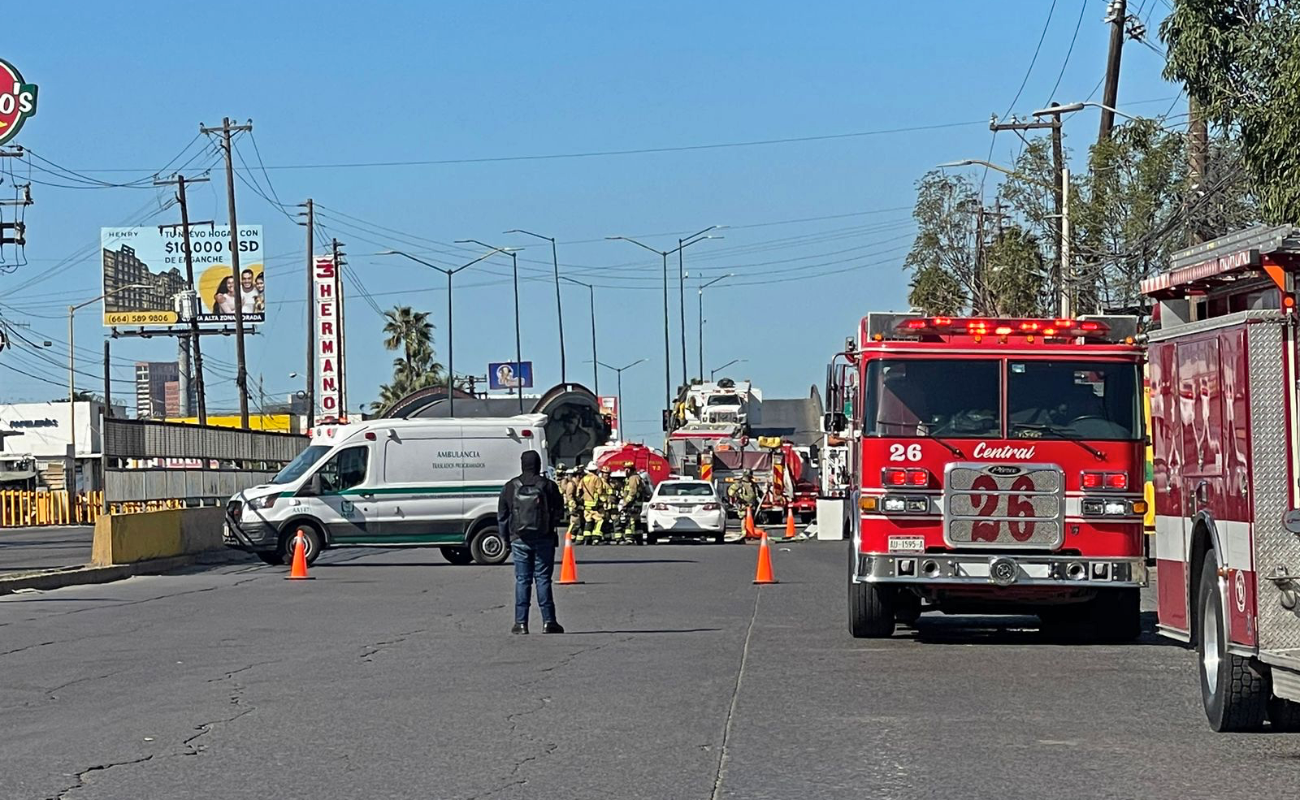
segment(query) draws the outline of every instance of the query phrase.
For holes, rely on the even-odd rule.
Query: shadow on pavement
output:
[[[690,629],[651,629],[629,630],[615,630],[567,631],[565,635],[585,635],[608,634],[676,634],[706,632],[717,632],[721,630],[717,628],[692,628]]]
[[[1181,646],[1177,642],[1155,634],[1155,612],[1142,612],[1142,632],[1138,639],[1126,642],[1094,642],[1065,631],[1045,629],[1036,616],[975,616],[955,615],[946,617],[938,615],[924,616],[911,628],[904,628],[896,634],[926,644],[1001,645],[1014,644],[1018,645],[1119,646]]]

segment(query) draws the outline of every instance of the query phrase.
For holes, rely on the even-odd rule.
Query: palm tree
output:
[[[433,335],[434,325],[428,321],[429,312],[417,312],[407,306],[397,306],[385,313],[385,324],[383,330],[386,335],[384,346],[389,350],[402,350],[406,374],[410,375],[441,372],[441,366],[433,360]]]

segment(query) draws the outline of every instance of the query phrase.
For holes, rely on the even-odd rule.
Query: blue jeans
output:
[[[531,542],[515,539],[511,544],[515,575],[515,623],[527,624],[530,610],[532,585],[536,583],[538,604],[543,622],[556,622],[556,612],[552,594],[552,578],[556,546],[548,541]]]

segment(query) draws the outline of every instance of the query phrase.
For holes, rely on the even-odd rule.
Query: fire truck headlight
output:
[[[923,514],[929,511],[929,500],[924,497],[909,497],[905,499],[906,511],[909,513],[918,513]]]
[[[906,511],[906,502],[903,497],[887,496],[883,499],[882,506],[882,510],[887,513],[900,513]]]
[[[1128,513],[1128,504],[1122,501],[1106,501],[1104,505],[1104,514],[1110,516],[1121,516]]]
[[[1082,509],[1084,514],[1090,516],[1099,516],[1105,513],[1105,505],[1103,501],[1097,500],[1084,500],[1082,504]]]

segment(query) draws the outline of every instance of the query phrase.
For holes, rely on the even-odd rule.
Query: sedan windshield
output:
[[[708,483],[668,483],[660,485],[658,495],[662,497],[711,497],[714,493],[712,485]]]
[[[305,449],[289,464],[280,471],[269,483],[276,484],[287,484],[296,481],[309,471],[323,456],[329,452],[332,448],[326,445],[311,445]]]

